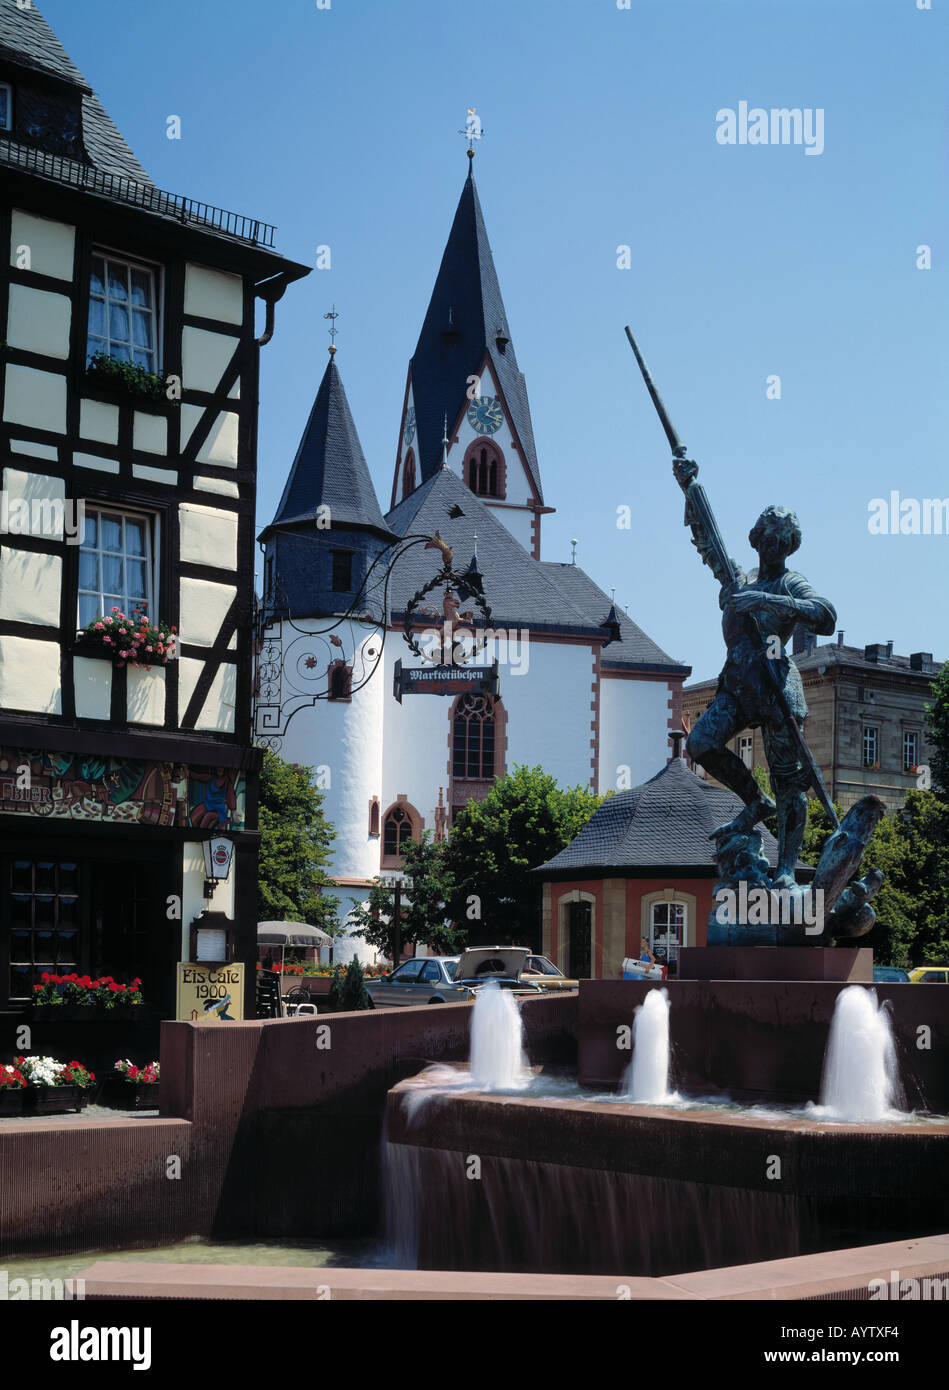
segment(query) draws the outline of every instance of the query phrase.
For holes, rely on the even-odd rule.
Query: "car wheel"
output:
[[[376,1006],[374,1001],[370,995],[368,999],[367,1009],[375,1009]]]
[[[441,1004],[445,1002],[442,998],[437,997],[433,997],[427,1002],[430,1004]]]

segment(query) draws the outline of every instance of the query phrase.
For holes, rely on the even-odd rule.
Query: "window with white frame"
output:
[[[13,94],[12,87],[5,83],[0,83],[0,130],[13,130]]]
[[[910,772],[915,771],[919,763],[919,733],[915,731],[903,731],[903,772]]]
[[[879,761],[879,728],[875,726],[865,726],[863,730],[863,767],[868,768],[875,768]]]
[[[158,335],[159,329],[155,270],[145,265],[121,259],[109,252],[97,251],[92,258],[90,286],[87,351],[89,359],[98,352],[120,360],[136,363],[152,373],[158,371]]]
[[[685,902],[675,901],[652,903],[650,914],[650,948],[657,961],[667,966],[676,964],[685,933],[687,908]]]
[[[108,616],[115,607],[130,618],[137,609],[154,616],[154,601],[156,589],[155,544],[156,518],[143,513],[127,513],[86,504],[84,537],[80,548],[78,622],[81,629],[99,617]]]
[[[739,739],[739,756],[747,768],[752,769],[753,751],[753,736],[741,736]]]

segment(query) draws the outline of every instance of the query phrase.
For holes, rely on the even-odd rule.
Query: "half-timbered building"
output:
[[[167,1009],[173,1000],[176,961],[189,959],[190,924],[208,905],[232,921],[234,956],[255,960],[257,767],[250,722],[258,354],[273,332],[274,306],[288,284],[307,272],[273,251],[273,227],[156,188],[37,9],[0,0],[0,525],[0,1011],[23,1005],[43,971],[142,978],[146,999]],[[173,641],[148,651],[117,633],[111,652],[100,627],[118,612],[175,631]],[[203,843],[216,832],[233,841],[232,869],[208,903]]]

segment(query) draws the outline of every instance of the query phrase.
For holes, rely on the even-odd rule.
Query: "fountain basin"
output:
[[[949,1221],[949,1124],[907,1121],[897,1125],[828,1124],[798,1117],[740,1115],[563,1098],[433,1093],[422,1107],[406,1105],[412,1082],[394,1087],[387,1099],[386,1194],[396,1261],[406,1267],[658,1275],[789,1256],[945,1230]]]

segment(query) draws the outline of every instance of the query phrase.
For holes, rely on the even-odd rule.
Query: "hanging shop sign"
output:
[[[401,661],[396,661],[394,669],[394,696],[401,703],[403,695],[412,694],[453,695],[461,693],[479,693],[496,695],[498,691],[498,666],[496,662],[490,667],[465,667],[454,665],[437,665],[412,668],[403,668]]]

